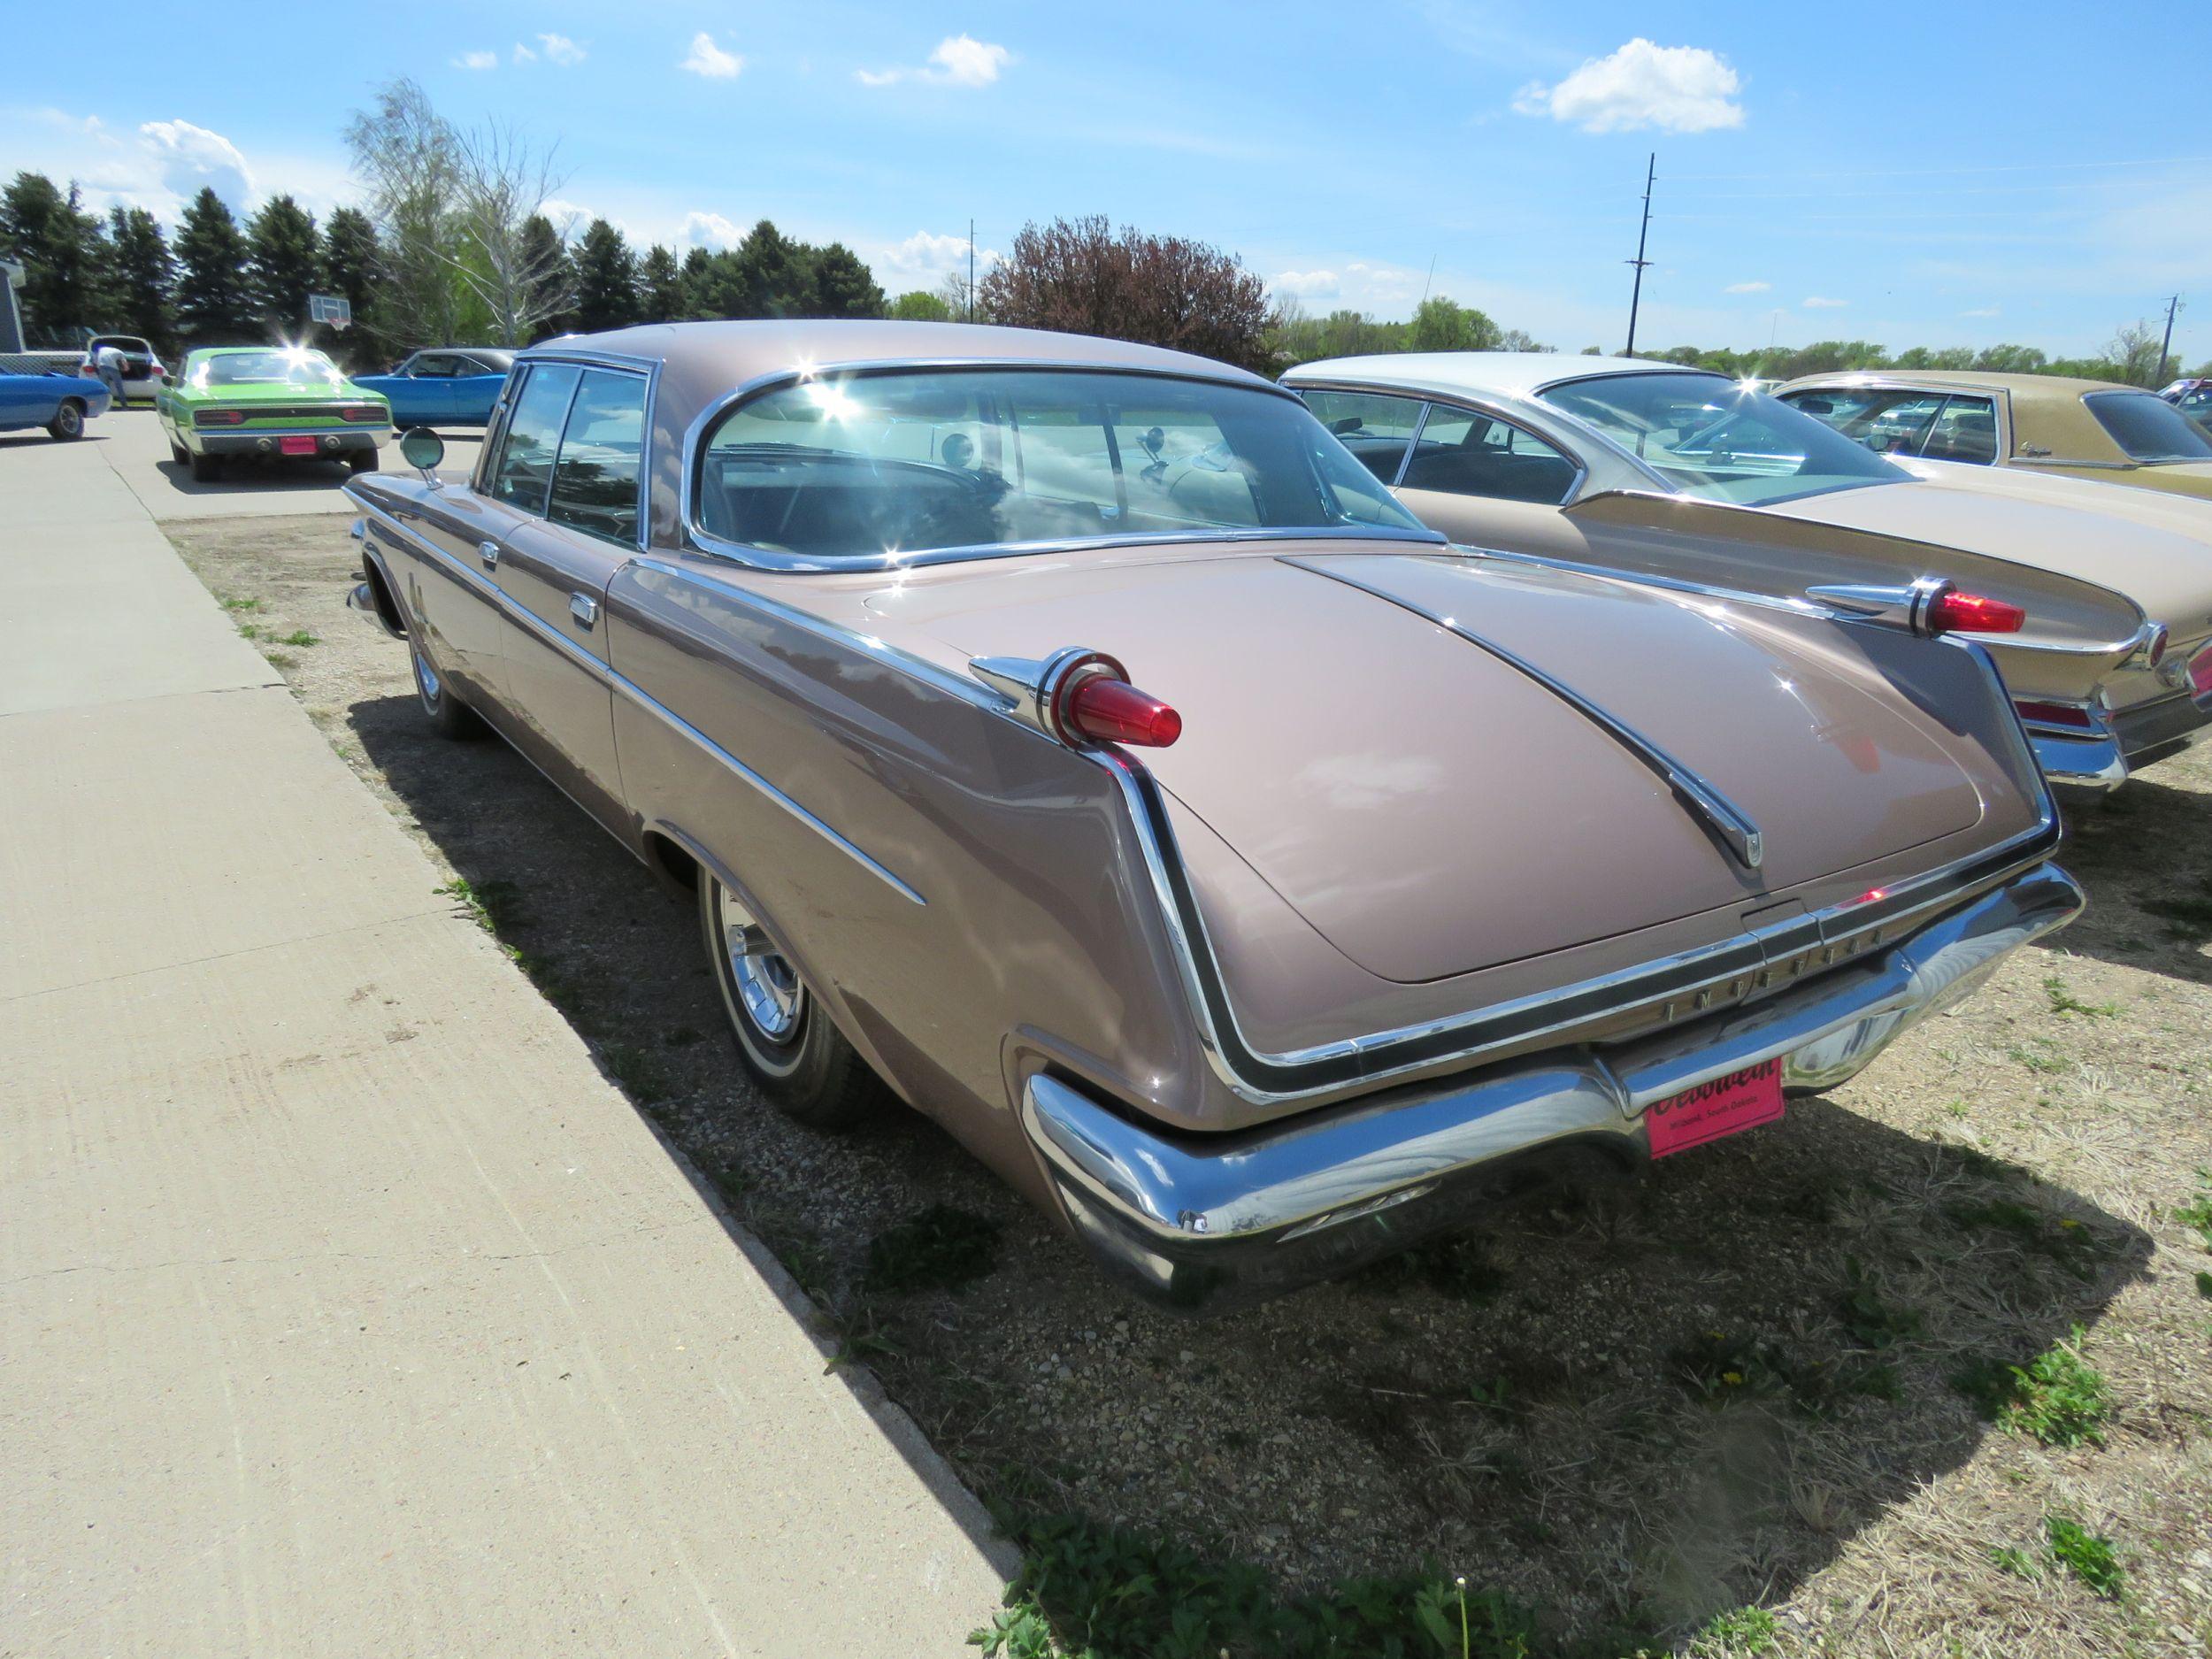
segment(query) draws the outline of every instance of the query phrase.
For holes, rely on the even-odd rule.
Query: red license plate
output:
[[[1780,1059],[1777,1058],[1740,1071],[1716,1078],[1647,1108],[1645,1114],[1651,1155],[1655,1158],[1681,1151],[1780,1118],[1784,1111]]]
[[[280,453],[286,455],[314,455],[317,450],[316,440],[310,436],[285,436],[279,440]]]

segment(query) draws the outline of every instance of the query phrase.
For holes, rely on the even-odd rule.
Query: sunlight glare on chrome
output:
[[[806,382],[807,393],[810,402],[829,421],[841,423],[855,419],[865,414],[865,407],[843,386],[835,382],[818,380]]]

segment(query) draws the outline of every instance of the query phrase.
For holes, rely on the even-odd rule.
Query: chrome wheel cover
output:
[[[719,893],[723,949],[733,985],[749,1020],[767,1041],[780,1044],[793,1039],[804,1014],[805,990],[787,960],[776,951],[746,908],[726,888]]]

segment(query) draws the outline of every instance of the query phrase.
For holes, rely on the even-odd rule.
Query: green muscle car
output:
[[[386,398],[354,385],[323,352],[293,346],[203,348],[189,352],[179,374],[157,392],[156,407],[177,464],[188,465],[196,480],[213,479],[225,458],[342,460],[354,473],[376,469],[380,448],[392,438],[392,418]]]

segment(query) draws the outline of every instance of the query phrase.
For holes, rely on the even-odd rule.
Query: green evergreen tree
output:
[[[250,244],[248,279],[252,304],[267,329],[275,335],[296,341],[307,327],[308,296],[322,291],[323,242],[313,219],[288,194],[272,197],[253,218],[247,232]]]
[[[648,250],[640,266],[641,320],[657,322],[680,320],[686,314],[684,283],[672,250],[657,243]]]
[[[315,343],[350,367],[387,367],[399,354],[377,301],[377,278],[384,255],[373,222],[357,208],[341,207],[333,211],[325,227],[322,241],[323,287],[319,291],[346,299],[352,313],[349,326],[344,333],[319,335]]]
[[[73,182],[65,193],[42,173],[19,173],[0,196],[0,249],[26,267],[19,301],[27,338],[56,346],[81,345],[88,331],[104,330],[112,320],[113,304],[106,284],[111,255],[100,221],[82,209],[81,194]]]
[[[813,252],[814,315],[828,318],[880,318],[886,314],[886,297],[868,265],[841,242],[833,242]]]
[[[530,217],[524,227],[524,262],[526,269],[542,273],[549,303],[557,305],[543,318],[534,337],[542,339],[578,330],[574,302],[577,277],[571,254],[549,220],[541,214]]]
[[[587,334],[626,326],[637,320],[639,308],[637,263],[621,234],[603,219],[592,220],[574,252],[577,329]]]
[[[759,220],[734,253],[735,308],[726,314],[747,318],[795,317],[812,314],[816,306],[812,265],[806,247],[784,236],[769,219]]]
[[[203,188],[184,211],[174,249],[180,269],[177,290],[177,313],[181,330],[191,345],[243,344],[259,337],[247,272],[250,247],[230,211],[211,188]]]
[[[173,355],[176,341],[175,319],[171,297],[176,267],[159,225],[148,210],[118,207],[111,210],[109,227],[117,326],[122,330],[147,339],[161,355]]]

